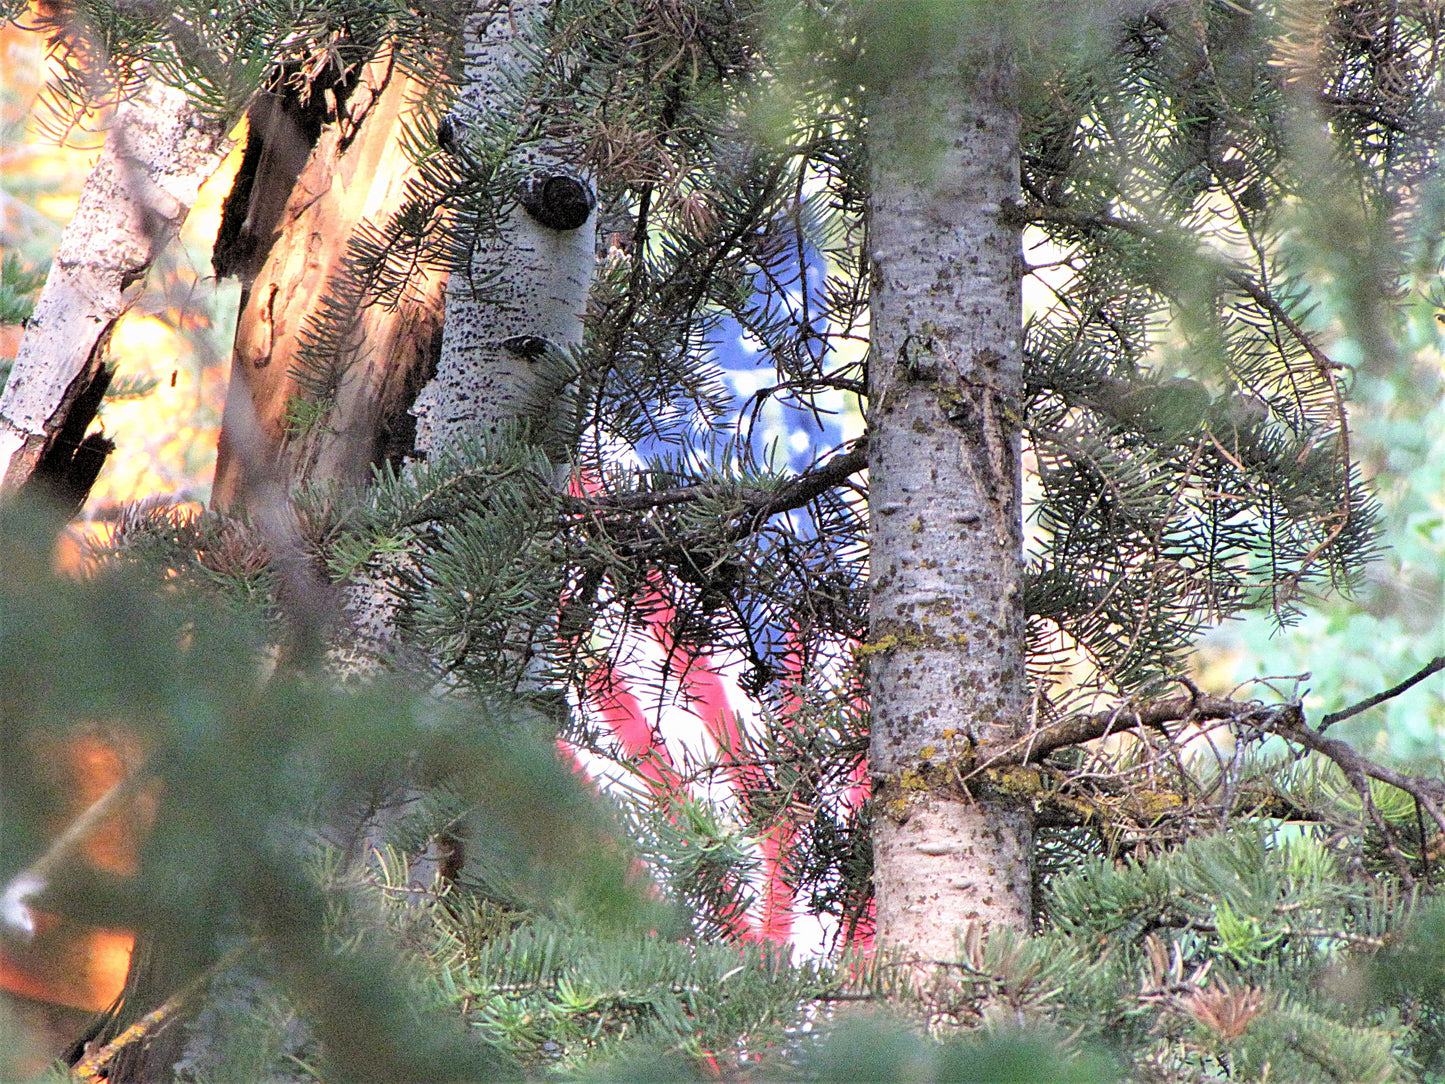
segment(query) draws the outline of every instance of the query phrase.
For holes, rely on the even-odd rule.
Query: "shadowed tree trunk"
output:
[[[939,961],[957,961],[959,931],[969,923],[1028,930],[1031,900],[1029,811],[981,778],[965,780],[972,763],[1020,736],[1025,720],[1018,411],[1022,387],[1019,229],[1008,217],[1017,195],[1019,122],[1012,67],[997,35],[977,35],[926,60],[901,65],[897,81],[880,93],[870,120],[873,189],[869,209],[873,276],[869,446],[872,583],[870,664],[872,705],[871,769],[878,786],[874,846],[879,938],[917,963],[920,979]]]

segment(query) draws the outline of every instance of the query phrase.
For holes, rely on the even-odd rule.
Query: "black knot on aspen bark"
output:
[[[519,201],[528,214],[541,225],[557,230],[574,230],[580,228],[587,220],[596,204],[595,196],[590,186],[578,178],[564,174],[536,174],[521,183],[519,194]]]
[[[501,345],[508,351],[529,361],[537,361],[547,354],[550,345],[547,339],[535,336],[522,335],[510,337],[502,341]]]
[[[436,142],[441,149],[451,154],[457,153],[460,144],[465,137],[468,125],[450,113],[446,113],[438,120],[436,131]]]

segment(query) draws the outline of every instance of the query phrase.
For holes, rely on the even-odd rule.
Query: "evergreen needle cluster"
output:
[[[234,121],[262,91],[335,106],[369,60],[388,54],[431,89],[402,134],[418,173],[397,207],[350,238],[340,285],[309,318],[288,423],[294,438],[331,425],[358,311],[400,305],[421,266],[461,274],[512,205],[536,147],[568,146],[596,189],[602,228],[582,347],[541,356],[560,373],[553,431],[529,419],[427,458],[378,464],[369,487],[297,486],[291,539],[257,518],[135,508],[81,582],[49,570],[52,523],[6,508],[0,559],[0,727],[7,750],[34,751],[86,728],[120,727],[144,754],[136,779],[157,804],[134,879],[50,883],[45,908],[101,925],[136,925],[225,1046],[182,1051],[181,1079],[1381,1081],[1445,1081],[1438,784],[1334,754],[1297,708],[1242,701],[1211,713],[1200,691],[1151,730],[1143,711],[1178,679],[1201,629],[1254,608],[1292,621],[1320,591],[1352,586],[1377,549],[1377,505],[1350,452],[1350,373],[1337,344],[1388,359],[1409,291],[1438,271],[1442,110],[1438,4],[1194,1],[1061,5],[779,0],[554,0],[505,77],[500,108],[438,140],[461,76],[461,0],[303,0],[210,4],[88,1],[45,6],[65,60],[50,102],[62,122],[159,78]],[[1008,25],[1021,80],[1023,201],[1001,211],[1026,229],[1025,397],[1004,407],[1024,441],[1029,528],[1026,587],[1035,736],[1045,740],[1102,703],[1130,705],[1099,726],[996,762],[949,761],[959,786],[1022,803],[1038,821],[1034,936],[966,932],[943,982],[920,1000],[888,953],[811,963],[735,936],[755,898],[759,840],[786,838],[785,877],[801,908],[831,919],[842,944],[869,927],[872,803],[846,799],[868,752],[861,669],[882,644],[868,642],[867,397],[869,303],[867,115],[912,42],[945,19]],[[601,717],[599,694],[648,635],[668,645],[662,665],[630,674],[633,689],[680,697],[696,658],[737,660],[761,711],[733,748],[672,766],[679,786],[664,794]],[[343,590],[372,575],[399,600],[388,674],[358,689],[334,679],[297,627],[342,613]],[[41,850],[49,781],[0,754],[0,877],[7,881]],[[746,336],[772,371],[744,396],[715,359],[722,338]],[[764,411],[779,407],[795,430],[822,435],[805,465],[760,438]],[[325,832],[401,792],[408,809],[358,843]],[[437,841],[467,850],[462,875],[418,885],[412,866]],[[557,737],[623,782],[600,795],[555,758]],[[6,262],[4,312],[19,314],[32,284]],[[125,1005],[99,1038],[110,1041],[148,1006]],[[297,557],[319,593],[298,602]],[[476,298],[501,297],[499,282],[472,280]],[[975,425],[961,397],[949,423]],[[845,441],[834,417],[861,419]]]

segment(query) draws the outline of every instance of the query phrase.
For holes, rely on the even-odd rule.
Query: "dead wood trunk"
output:
[[[388,51],[369,62],[317,137],[278,215],[265,207],[288,180],[287,162],[259,163],[241,208],[228,207],[228,216],[246,215],[246,238],[218,252],[218,264],[249,279],[238,323],[212,499],[218,509],[255,505],[255,487],[271,479],[286,487],[299,481],[364,484],[373,465],[410,449],[410,402],[434,366],[440,341],[445,273],[418,264],[403,299],[394,307],[377,304],[355,279],[348,259],[352,240],[396,210],[416,170],[400,140],[401,128],[425,89],[399,69]],[[256,136],[264,141],[303,141],[308,134],[274,102],[267,102],[251,121],[271,129]],[[334,378],[319,398],[297,378],[303,368],[328,371]]]

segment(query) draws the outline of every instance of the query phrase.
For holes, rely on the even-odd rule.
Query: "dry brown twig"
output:
[[[1362,816],[1378,831],[1396,871],[1406,886],[1415,883],[1409,860],[1396,843],[1396,833],[1377,807],[1371,791],[1371,779],[1412,795],[1422,816],[1426,814],[1445,838],[1445,779],[1397,771],[1364,756],[1346,742],[1323,735],[1328,725],[1390,700],[1445,666],[1445,658],[1437,658],[1406,680],[1349,708],[1325,716],[1318,727],[1309,726],[1301,703],[1290,701],[1274,704],[1208,696],[1187,680],[1180,682],[1190,689],[1190,695],[1142,704],[1120,705],[1105,711],[1069,716],[1035,730],[1019,740],[980,759],[968,777],[1042,762],[1052,752],[1121,733],[1154,731],[1163,736],[1167,747],[1176,748],[1182,726],[1198,726],[1214,720],[1228,726],[1240,738],[1275,735],[1300,748],[1324,756],[1336,766],[1360,799]],[[1102,791],[1085,800],[1088,807],[1108,798]],[[1069,772],[1069,778],[1077,782],[1082,777]],[[1425,832],[1421,824],[1422,847]]]

